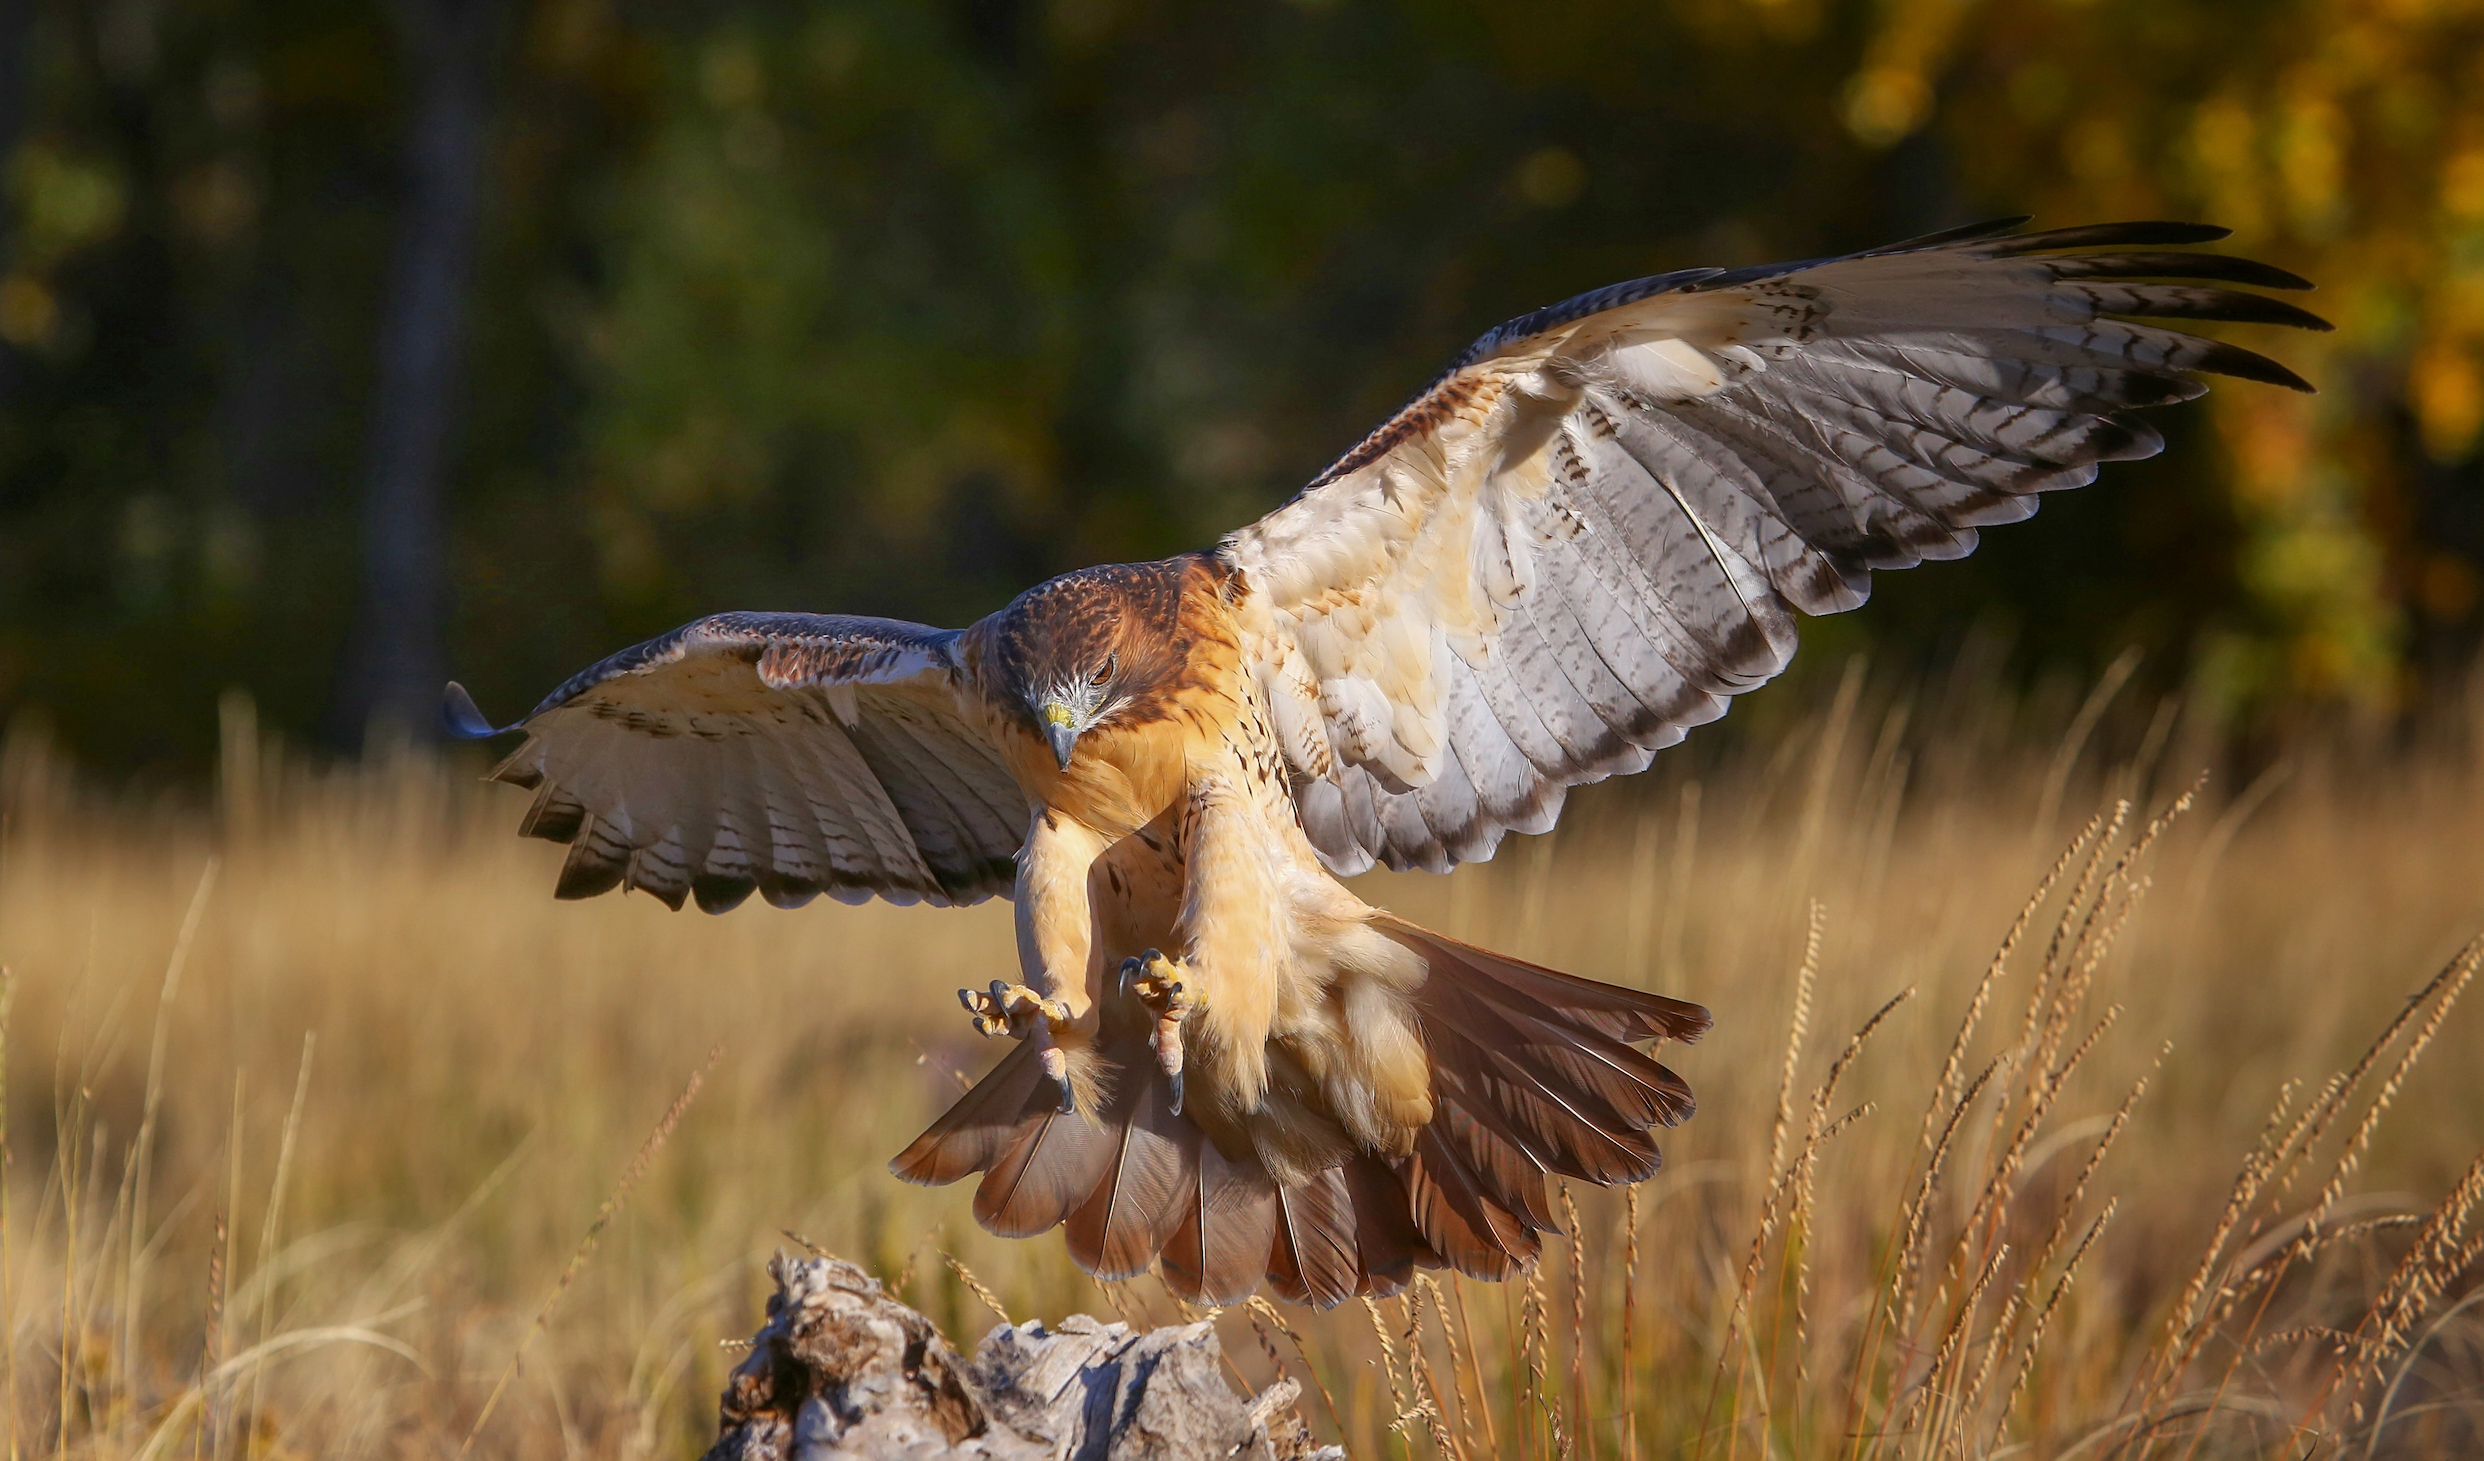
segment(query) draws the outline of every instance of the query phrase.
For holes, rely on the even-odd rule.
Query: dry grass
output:
[[[2202,757],[2176,717],[2020,710],[1926,698],[1895,702],[1853,676],[1782,730],[1580,800],[1561,835],[1446,879],[1374,878],[1370,895],[1461,937],[1708,1002],[1719,1026],[1702,1046],[1668,1052],[1702,1102],[1638,1197],[1579,1188],[1556,1197],[1583,1237],[1521,1285],[1442,1281],[1328,1315],[1257,1305],[1222,1316],[1230,1356],[1254,1385],[1281,1366],[1309,1380],[1308,1418],[1360,1456],[1809,1457],[2457,1454],[2483,1436],[2484,1040],[2461,994],[2484,904],[2484,768],[2466,751],[2314,752],[2172,815]],[[966,1190],[902,1187],[881,1166],[986,1059],[948,994],[1010,967],[1007,912],[835,908],[674,916],[646,899],[552,902],[556,850],[510,837],[518,801],[421,763],[340,778],[290,771],[237,735],[215,811],[81,794],[22,736],[7,753],[0,887],[8,1181],[0,1186],[0,1288],[10,1455],[247,1456],[692,1455],[705,1440],[730,1349],[759,1319],[765,1255],[792,1233],[873,1266],[965,1344],[1005,1312],[1178,1317],[1153,1278],[1103,1291],[1069,1265],[1056,1238],[1005,1243],[973,1227]]]

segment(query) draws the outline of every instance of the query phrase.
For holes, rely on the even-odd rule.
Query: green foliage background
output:
[[[498,0],[484,218],[450,481],[454,669],[501,715],[615,645],[716,607],[842,609],[962,623],[1046,572],[1200,545],[1280,500],[1492,323],[1545,301],[1646,271],[1827,253],[1991,215],[2204,217],[2239,229],[2232,246],[2318,277],[2337,336],[2267,342],[2325,388],[2313,401],[2241,384],[2170,420],[2175,450],[2064,500],[1965,563],[1885,579],[1872,609],[1814,632],[1933,657],[1978,621],[2007,630],[2021,671],[2098,665],[2129,644],[2239,717],[2326,699],[2403,710],[2464,668],[2476,630],[2484,531],[2476,446],[2484,395],[2484,16],[2446,0],[1583,0],[1178,4],[1167,1]],[[0,716],[38,709],[92,762],[176,771],[206,764],[220,688],[246,686],[272,726],[309,739],[327,707],[353,600],[357,463],[402,177],[410,10],[364,0],[25,0],[0,305]]]

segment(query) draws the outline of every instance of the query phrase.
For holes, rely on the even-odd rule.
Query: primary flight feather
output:
[[[1367,905],[1337,880],[1379,864],[1437,869],[1490,856],[1506,831],[1549,831],[1569,787],[1632,771],[1786,665],[1796,618],[1861,604],[1872,571],[1969,553],[1979,528],[2032,515],[2038,493],[2092,482],[2100,462],[2152,455],[2162,439],[2128,412],[2198,396],[2204,372],[2310,389],[2267,357],[2143,320],[2243,321],[2328,328],[2295,306],[2232,286],[2309,287],[2281,269],[2181,248],[2224,236],[2198,224],[2137,223],[2022,234],[2015,219],[1838,258],[1744,270],[1696,269],[1612,286],[1509,321],[1285,505],[1208,551],[1063,575],[961,632],[847,615],[718,614],[616,655],[564,683],[518,726],[528,737],[494,775],[537,792],[521,830],[570,845],[557,893],[581,898],[622,885],[718,911],[745,899],[1015,900],[1022,977],[960,994],[978,1028],[1019,1043],[891,1166],[910,1181],[947,1182],[980,1172],[976,1217],[1004,1235],[1064,1227],[1072,1256],[1102,1278],[1158,1268],[1186,1298],[1230,1304],[1260,1285],[1317,1305],[1400,1288],[1418,1265],[1502,1278],[1530,1263],[1553,1222],[1543,1179],[1637,1182],[1658,1168],[1653,1132],[1691,1114],[1689,1088],[1640,1046],[1699,1037],[1710,1019],[1698,1006],[1565,975],[1452,941]],[[447,713],[461,735],[496,734],[455,685]]]

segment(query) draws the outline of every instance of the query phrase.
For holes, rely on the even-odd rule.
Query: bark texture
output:
[[[850,1263],[831,1258],[794,1259],[780,1254],[770,1269],[778,1287],[749,1355],[734,1371],[722,1399],[719,1438],[704,1461],[1252,1461],[1345,1461],[1341,1448],[1316,1446],[1295,1409],[1300,1387],[1288,1378],[1248,1400],[1234,1394],[1220,1370],[1220,1346],[1208,1322],[1135,1333],[1128,1326],[1075,1315],[1053,1330],[1039,1323],[999,1326],[986,1335],[969,1361],[951,1348],[924,1316],[884,1296],[878,1282]]]

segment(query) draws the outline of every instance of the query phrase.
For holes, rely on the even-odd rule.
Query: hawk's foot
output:
[[[1068,1005],[1022,984],[1014,985],[995,979],[986,993],[962,988],[957,993],[977,1032],[988,1038],[1003,1035],[1033,1041],[1044,1073],[1058,1092],[1060,1112],[1067,1114],[1076,1110],[1065,1054],[1056,1039],[1056,1032],[1070,1025],[1073,1017]]]
[[[990,1038],[1004,1034],[1025,1039],[1040,1023],[1052,1030],[1068,1026],[1073,1017],[1066,1004],[1022,984],[1013,985],[997,979],[992,981],[987,992],[960,988],[958,995],[978,1033]]]
[[[1124,960],[1119,972],[1122,995],[1136,999],[1155,1016],[1152,1039],[1157,1061],[1171,1084],[1173,1114],[1181,1113],[1184,1091],[1181,1022],[1203,1003],[1182,977],[1185,971],[1178,962],[1151,948],[1138,958]]]

